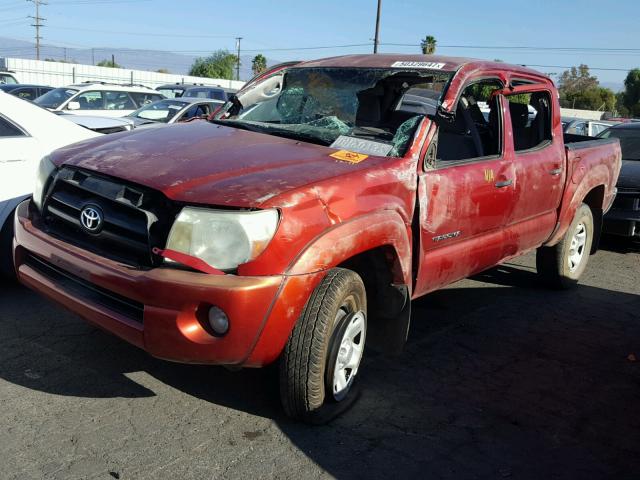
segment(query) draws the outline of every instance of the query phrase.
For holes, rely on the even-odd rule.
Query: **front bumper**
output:
[[[640,191],[619,189],[615,200],[611,208],[604,217],[603,232],[611,234],[630,237],[640,237]]]
[[[289,277],[282,275],[245,277],[232,275],[211,275],[169,268],[140,270],[94,254],[52,237],[39,228],[37,215],[32,220],[28,201],[18,205],[15,221],[14,257],[19,280],[29,287],[43,294],[89,321],[160,358],[189,363],[259,366],[274,360],[281,351],[293,325],[306,300],[308,292],[316,284],[312,280],[316,275]],[[218,338],[207,331],[202,313],[215,304],[228,315],[230,327],[226,335]],[[271,338],[259,338],[271,316],[277,328],[269,327]]]

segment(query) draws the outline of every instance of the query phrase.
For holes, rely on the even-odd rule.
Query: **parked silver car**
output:
[[[193,118],[207,117],[226,102],[217,100],[198,98],[180,97],[180,98],[160,100],[144,106],[125,117],[133,121],[136,127],[155,124],[170,124],[178,122],[188,121]]]

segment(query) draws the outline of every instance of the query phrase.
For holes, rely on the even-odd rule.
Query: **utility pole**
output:
[[[95,65],[95,50],[93,47],[91,50],[92,65]]]
[[[237,57],[236,74],[237,80],[240,80],[240,57],[241,45],[241,41],[243,37],[236,37]]]
[[[381,11],[381,6],[382,0],[377,0],[377,4],[376,25],[375,28],[374,47],[373,52],[375,55],[378,51],[379,37],[379,30]]]
[[[40,41],[42,38],[40,35],[40,27],[45,26],[41,22],[45,20],[45,18],[41,17],[39,11],[40,5],[48,5],[41,0],[26,0],[33,2],[35,6],[35,16],[30,16],[28,17],[34,19],[34,23],[30,25],[36,28],[36,33],[35,37],[36,43],[36,59],[40,61]]]
[[[115,68],[115,57],[113,53],[111,56],[112,57],[111,62],[113,68]]]

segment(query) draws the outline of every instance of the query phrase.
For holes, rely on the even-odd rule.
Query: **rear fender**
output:
[[[589,169],[584,168],[579,164],[580,160],[573,160],[577,163],[573,168],[573,175],[567,179],[567,186],[564,193],[561,205],[561,209],[558,220],[557,228],[544,245],[549,246],[556,245],[563,238],[573,219],[577,210],[591,191],[599,187],[604,187],[606,192],[607,185],[610,185],[610,173],[608,168],[602,164],[597,165]],[[590,205],[591,209],[596,209],[602,211],[605,205]],[[598,215],[598,211],[594,211],[594,217]],[[604,202],[606,203],[606,193]]]

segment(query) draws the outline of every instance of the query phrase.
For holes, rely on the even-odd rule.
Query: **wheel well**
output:
[[[346,268],[354,271],[360,275],[365,286],[367,298],[367,331],[367,346],[379,351],[390,353],[389,351],[392,337],[406,338],[406,330],[408,326],[398,319],[411,301],[408,285],[404,284],[404,278],[397,253],[392,246],[382,246],[358,254],[342,262],[338,267]]]
[[[594,221],[594,236],[590,253],[593,254],[597,251],[599,246],[602,228],[603,218],[603,208],[605,192],[605,185],[599,185],[588,192],[588,193],[582,201],[591,208]]]

